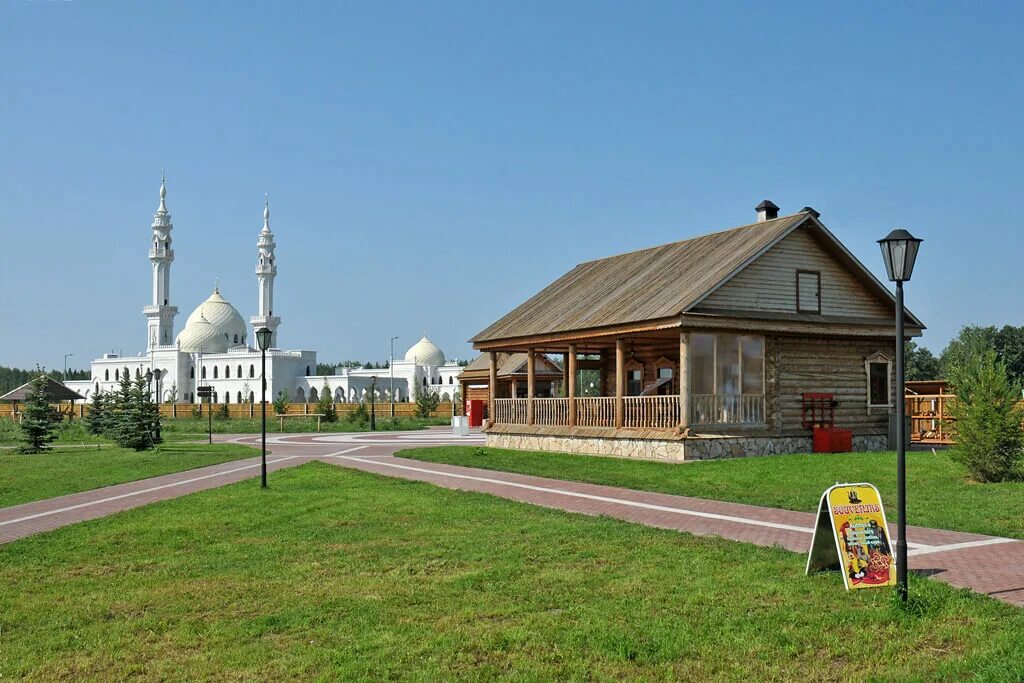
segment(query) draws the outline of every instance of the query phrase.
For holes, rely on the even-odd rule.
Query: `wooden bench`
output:
[[[321,420],[324,416],[324,414],[318,413],[312,413],[308,414],[279,414],[275,416],[279,419],[280,431],[283,432],[285,418],[303,418],[316,417],[317,423],[317,432],[320,432],[321,428]]]

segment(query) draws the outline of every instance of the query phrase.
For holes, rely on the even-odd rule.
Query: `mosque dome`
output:
[[[445,364],[445,355],[441,349],[424,335],[419,341],[406,352],[405,359],[408,362],[413,362],[419,365],[428,366],[440,366]]]
[[[236,309],[220,295],[219,289],[215,289],[208,299],[193,311],[187,320],[184,328],[177,338],[179,349],[185,352],[221,353],[232,347],[246,344],[247,327],[242,317]]]

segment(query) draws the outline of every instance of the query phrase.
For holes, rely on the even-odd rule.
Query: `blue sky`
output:
[[[316,349],[322,360],[385,359],[393,334],[403,352],[426,329],[450,357],[470,355],[466,339],[578,262],[753,221],[756,203],[769,197],[787,213],[812,204],[829,227],[877,274],[882,269],[875,240],[900,226],[925,239],[907,303],[930,326],[923,343],[938,352],[963,324],[1023,324],[1016,278],[1024,246],[1021,199],[1022,10],[1010,3],[393,3],[7,2],[0,3],[0,292],[0,365],[59,367],[69,351],[76,367],[106,350],[143,351],[151,272],[146,256],[161,167],[166,167],[175,241],[172,299],[180,308],[177,330],[219,277],[222,293],[248,318],[256,308],[255,256],[264,192],[269,192],[280,261],[276,293],[283,347]]]

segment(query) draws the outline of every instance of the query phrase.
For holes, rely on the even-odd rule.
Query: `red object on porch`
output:
[[[823,428],[819,427],[814,429],[813,434],[813,452],[818,453],[831,453],[848,452],[852,451],[852,431],[848,430],[831,427]]]
[[[835,421],[835,409],[838,404],[832,393],[803,393],[801,401],[802,427],[809,429],[814,429],[820,427],[834,427]]]
[[[482,423],[484,411],[484,400],[473,399],[475,400],[466,400],[466,414],[469,418],[469,427],[478,427],[482,426]]]

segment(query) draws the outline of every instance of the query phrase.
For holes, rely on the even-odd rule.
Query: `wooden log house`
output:
[[[875,450],[887,447],[890,415],[895,406],[894,367],[895,349],[894,296],[825,226],[811,207],[779,218],[778,207],[766,200],[757,207],[757,223],[581,264],[472,338],[473,346],[488,356],[491,387],[487,441],[492,446],[676,460],[810,451],[813,425],[851,429],[855,450]],[[527,356],[527,396],[511,396],[498,380],[501,353]],[[537,390],[537,359],[559,356],[567,374],[562,397],[541,396]],[[599,374],[599,395],[582,396],[578,380],[584,367]],[[919,337],[925,325],[907,310],[907,337]]]

